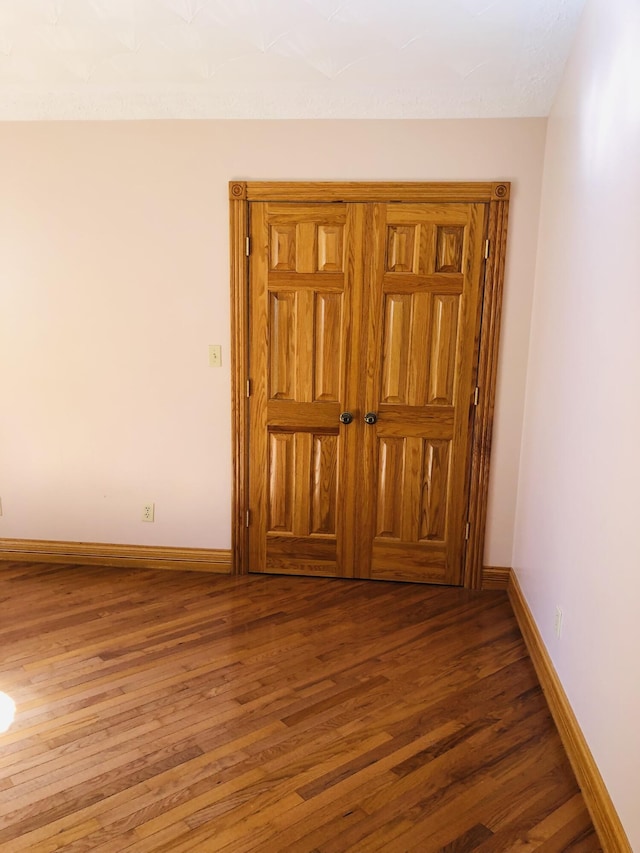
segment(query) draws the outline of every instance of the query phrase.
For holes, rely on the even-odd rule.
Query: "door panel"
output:
[[[479,326],[486,211],[485,204],[290,204],[256,203],[251,205],[252,258],[250,268],[250,460],[249,491],[252,521],[249,534],[250,570],[461,584],[468,501],[470,446]],[[342,411],[351,411],[355,418],[349,426],[339,423]],[[376,414],[377,423],[364,424],[366,411]]]
[[[377,422],[364,428],[363,500],[360,505],[358,567],[360,577],[414,580],[461,584],[467,515],[471,427],[479,326],[485,216],[483,204],[425,205],[389,204],[370,206],[367,228],[372,248],[364,278],[369,307],[367,347],[365,353],[365,409],[377,414]]]
[[[355,404],[359,371],[360,303],[362,208],[357,205],[293,205],[255,204],[251,211],[251,232],[254,249],[250,275],[250,360],[253,389],[250,401],[251,444],[250,451],[250,570],[352,576],[355,556],[345,517],[354,513],[356,451],[354,429],[340,423],[340,412]]]

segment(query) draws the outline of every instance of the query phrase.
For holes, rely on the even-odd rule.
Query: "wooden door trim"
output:
[[[414,182],[251,182],[234,181],[229,184],[231,201],[329,202],[341,201],[346,202],[457,202],[464,203],[502,201],[508,200],[510,193],[510,184],[506,182],[444,182],[436,183]]]
[[[248,220],[249,208],[247,198],[238,197],[234,189],[239,186],[234,182],[230,187],[230,256],[231,278],[231,377],[232,399],[232,500],[231,517],[232,535],[231,566],[233,574],[248,574],[248,532],[246,516],[249,504],[248,491],[249,416],[247,387],[248,377],[248,340],[249,334],[248,311],[248,257],[246,249],[248,237]]]
[[[488,237],[491,250],[486,264],[479,348],[477,382],[480,392],[472,436],[469,514],[470,530],[465,559],[464,587],[481,589],[492,430],[494,413],[498,347],[504,275],[510,182],[427,183],[351,182],[260,182],[232,181],[229,185],[230,203],[231,321],[232,410],[232,562],[234,573],[243,574],[249,572],[248,557],[247,514],[249,505],[248,482],[249,435],[247,385],[249,379],[248,342],[248,260],[246,249],[248,234],[249,206],[252,201],[313,202],[483,202],[489,205]]]
[[[490,461],[495,402],[495,395],[506,251],[508,211],[508,196],[506,200],[490,201],[488,235],[490,251],[486,264],[480,336],[477,386],[480,390],[471,442],[472,448],[469,511],[470,532],[465,559],[464,587],[481,590],[489,480]]]

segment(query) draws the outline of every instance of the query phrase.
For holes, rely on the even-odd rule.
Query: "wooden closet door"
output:
[[[365,409],[377,420],[364,428],[362,491],[357,525],[359,575],[370,578],[461,584],[467,519],[471,440],[484,262],[485,204],[379,204],[368,208],[368,250],[365,277],[369,305],[365,367]]]
[[[486,204],[273,203],[251,204],[250,323],[250,571],[357,577],[462,584],[484,258]]]
[[[251,380],[249,478],[250,519],[249,546],[249,571],[340,576],[353,576],[355,563],[353,527],[357,486],[361,424],[357,416],[360,370],[362,268],[364,255],[362,242],[363,204],[290,204],[256,203],[251,205],[251,251],[249,308]],[[354,412],[354,422],[345,425],[339,418],[347,412]]]

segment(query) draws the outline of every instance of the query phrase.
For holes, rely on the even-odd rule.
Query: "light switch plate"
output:
[[[209,367],[221,367],[222,363],[221,358],[221,345],[209,345]]]

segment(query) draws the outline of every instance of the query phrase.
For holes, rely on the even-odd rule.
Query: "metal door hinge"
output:
[[[486,259],[488,259],[490,251],[490,241],[488,238],[485,242],[484,257]]]
[[[247,510],[246,513],[245,525],[248,529],[250,525],[250,510]]]
[[[466,522],[465,533],[465,540],[468,540],[470,536],[470,531],[471,527],[470,522]]]
[[[251,380],[247,378],[246,385],[246,396],[248,399],[251,395]]]
[[[245,246],[245,253],[248,258],[250,256],[251,246],[251,241],[250,237],[246,237]]]
[[[478,406],[479,402],[479,398],[480,390],[478,386],[475,387],[474,396],[474,406]]]

